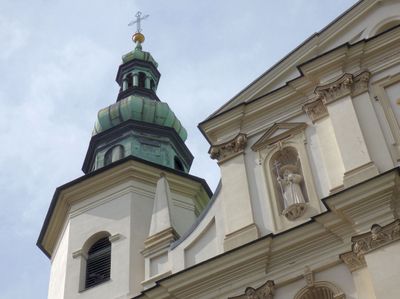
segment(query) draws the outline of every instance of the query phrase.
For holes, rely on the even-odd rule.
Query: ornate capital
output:
[[[247,143],[247,137],[245,134],[241,133],[236,136],[236,137],[229,141],[218,145],[211,146],[209,152],[211,158],[217,160],[219,164],[220,163],[224,162],[234,157],[243,152]]]
[[[393,222],[383,227],[377,224],[372,225],[370,232],[359,235],[352,237],[352,250],[339,256],[349,267],[350,271],[354,271],[366,265],[365,262],[364,255],[372,251],[396,241],[400,240],[400,219],[398,219]]]
[[[363,71],[363,72],[354,77],[354,81],[352,93],[352,96],[356,96],[365,92],[368,91],[368,86],[371,75],[371,73],[367,71]]]
[[[351,74],[345,73],[342,77],[335,81],[331,83],[324,85],[318,86],[315,90],[315,94],[326,104],[351,94],[352,87],[353,81],[353,75]]]
[[[364,71],[355,76],[351,74],[346,73],[341,77],[334,82],[316,87],[314,93],[322,100],[324,104],[327,104],[337,100],[348,95],[356,96],[368,90],[368,85],[371,73],[367,71]]]
[[[321,99],[318,99],[314,101],[309,103],[308,103],[303,106],[304,111],[305,111],[313,123],[325,117],[326,116],[328,116],[328,112],[326,107]]]
[[[351,272],[358,270],[366,266],[364,255],[358,255],[353,252],[353,251],[351,251],[340,255],[341,260],[345,263]]]
[[[275,286],[275,284],[273,280],[268,280],[265,284],[260,287],[256,289],[255,289],[251,287],[247,287],[244,294],[239,296],[234,297],[230,297],[227,299],[272,299],[274,294]]]

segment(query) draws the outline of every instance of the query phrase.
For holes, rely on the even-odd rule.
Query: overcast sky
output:
[[[151,16],[142,24],[146,38],[143,49],[150,52],[157,61],[162,75],[158,91],[159,98],[169,104],[189,133],[187,144],[195,157],[191,173],[206,179],[213,191],[219,179],[219,170],[207,153],[208,145],[197,129],[197,124],[228,100],[310,35],[321,29],[357,1],[353,0],[237,0],[228,1],[204,0],[135,1],[121,0],[0,0],[0,135],[1,139],[0,170],[0,237],[0,299],[19,298],[43,299],[47,297],[50,262],[35,244],[55,188],[82,175],[81,168],[98,110],[115,102],[118,88],[114,80],[122,55],[134,48],[130,38],[135,28],[127,26],[138,9]]]

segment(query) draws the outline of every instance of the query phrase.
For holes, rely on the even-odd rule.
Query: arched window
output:
[[[85,288],[89,288],[93,286],[97,285],[110,279],[111,259],[111,244],[108,237],[103,237],[96,242],[89,248],[87,256],[86,267],[86,271]]]
[[[151,79],[150,82],[150,88],[153,90],[155,90],[155,83],[153,79]]]
[[[141,72],[139,72],[139,87],[144,88],[145,88],[145,83],[146,77],[145,73]]]
[[[175,156],[174,161],[174,168],[177,170],[184,171],[184,168],[182,163],[179,158]]]
[[[131,88],[133,85],[133,76],[130,72],[126,77],[127,84],[127,88]]]
[[[124,148],[122,145],[116,145],[107,151],[104,158],[104,166],[111,164],[111,163],[123,158],[124,158],[125,153]]]

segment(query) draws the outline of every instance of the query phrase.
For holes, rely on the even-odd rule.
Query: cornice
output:
[[[388,245],[392,243],[400,240],[400,219],[398,219],[383,227],[377,224],[372,225],[370,232],[359,235],[352,237],[352,250],[339,256],[342,260],[349,268],[352,272],[360,269],[366,266],[365,258],[364,256],[369,253],[380,248]]]
[[[302,106],[315,96],[313,92],[318,84],[318,80],[331,76],[339,71],[343,72],[350,65],[354,66],[354,61],[357,61],[356,65],[360,73],[367,68],[372,74],[400,62],[400,56],[398,51],[400,38],[400,26],[382,34],[352,45],[345,44],[299,65],[300,76],[288,82],[283,86],[266,94],[233,107],[200,123],[199,128],[211,144],[215,143],[225,135],[234,135],[240,132],[247,134],[249,138],[261,131],[255,125],[260,124],[255,119],[267,115],[269,120],[268,126],[275,122],[283,121],[281,113],[286,111],[292,117],[302,113]],[[350,93],[355,96],[361,93],[362,79],[355,74]],[[347,81],[343,81],[340,87],[344,89],[335,90],[336,93],[346,94]],[[332,65],[332,56],[337,60]],[[320,93],[328,99],[328,94]],[[327,85],[324,83],[319,86]],[[297,86],[302,88],[293,88]]]
[[[295,66],[308,55],[314,51],[318,47],[322,47],[327,44],[338,35],[341,31],[352,23],[356,21],[357,17],[362,15],[378,3],[381,0],[365,0],[358,2],[318,32],[312,35],[292,51],[290,52],[264,73],[246,87],[225,104],[208,117],[207,120],[217,116],[233,106],[238,104],[238,102],[245,102],[267,85],[272,83],[276,80],[291,67]]]
[[[374,228],[376,237],[371,233],[359,235],[368,240],[376,239],[378,246],[385,246],[390,243],[381,243],[381,239],[386,240],[386,235],[391,235],[391,242],[400,239],[400,220],[393,222],[394,204],[387,201],[386,197],[392,197],[398,202],[400,198],[396,192],[400,188],[399,175],[399,170],[396,168],[362,183],[356,185],[330,196],[326,199],[328,211],[315,217],[308,222],[276,235],[271,234],[210,259],[158,281],[155,286],[136,298],[226,298],[235,294],[243,294],[243,290],[248,287],[258,290],[257,286],[268,280],[274,280],[276,290],[297,280],[307,278],[303,271],[306,264],[314,272],[320,272],[344,262],[341,254],[353,245],[351,237],[364,229],[364,223],[358,224],[360,218],[372,219],[376,219],[378,223],[394,222],[389,226]],[[379,213],[371,218],[371,212],[377,206],[384,210],[390,209],[391,213]],[[363,260],[355,260],[351,255],[347,260],[353,259],[354,264],[362,264]],[[358,237],[354,237],[353,242],[359,241]]]
[[[170,186],[171,192],[187,196],[193,199],[197,208],[201,210],[205,207],[212,193],[204,180],[187,174],[164,167],[130,156],[129,156],[97,171],[85,175],[71,182],[57,188],[54,195],[36,245],[50,258],[64,224],[68,217],[72,205],[82,201],[113,187],[132,180],[155,186],[162,172],[167,178]]]

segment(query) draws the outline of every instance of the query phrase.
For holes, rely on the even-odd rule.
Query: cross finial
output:
[[[135,14],[136,20],[132,20],[128,25],[129,26],[131,26],[135,24],[137,25],[137,28],[136,33],[140,33],[142,30],[141,25],[141,21],[149,17],[149,15],[143,15],[142,17],[142,12],[139,11]]]

